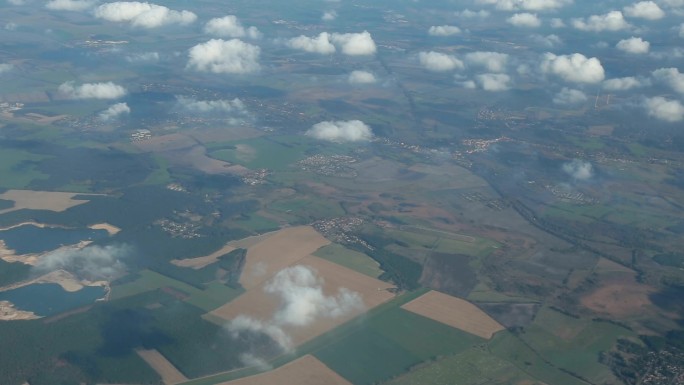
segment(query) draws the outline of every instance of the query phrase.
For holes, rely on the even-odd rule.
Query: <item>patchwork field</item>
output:
[[[0,214],[23,209],[40,210],[46,210],[58,212],[66,211],[69,208],[89,202],[88,200],[72,199],[76,196],[81,194],[66,192],[34,191],[29,190],[9,190],[4,193],[0,194],[0,199],[9,200],[14,201],[14,206],[0,211]]]
[[[418,298],[402,306],[402,308],[409,311],[462,330],[486,339],[490,339],[495,333],[505,328],[476,306],[465,300],[435,291],[431,291]]]
[[[319,385],[323,384],[328,385],[350,385],[352,384],[333,371],[320,361],[311,355],[306,355],[281,367],[265,373],[232,381],[220,383],[216,385]]]
[[[158,373],[162,379],[165,385],[171,385],[189,380],[160,353],[156,350],[147,350],[139,349],[135,352]]]

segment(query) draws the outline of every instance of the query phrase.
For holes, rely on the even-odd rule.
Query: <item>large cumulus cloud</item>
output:
[[[189,59],[187,65],[188,68],[203,72],[241,74],[252,73],[260,70],[259,58],[260,56],[260,47],[242,41],[238,39],[233,39],[226,41],[222,39],[213,39],[203,43],[197,44],[189,50]]]
[[[602,81],[605,76],[605,72],[599,60],[595,57],[589,58],[579,53],[575,53],[570,55],[556,55],[551,53],[547,53],[542,57],[542,62],[540,67],[543,73],[557,76],[566,81],[576,83],[597,83]]]
[[[347,121],[324,121],[313,125],[305,134],[314,138],[327,141],[336,142],[354,142],[367,141],[371,140],[373,136],[371,128],[363,122],[359,120],[351,120]]]
[[[208,34],[220,37],[236,38],[247,37],[254,39],[257,39],[261,37],[261,32],[256,27],[252,26],[245,28],[236,16],[232,15],[228,15],[220,18],[213,18],[206,23],[204,27],[204,32]]]
[[[587,18],[576,18],[571,21],[574,28],[585,31],[599,32],[604,31],[617,31],[630,28],[630,24],[624,19],[624,14],[620,11],[613,11],[600,15],[592,15]]]
[[[684,120],[684,105],[677,100],[669,100],[663,97],[653,97],[644,99],[643,105],[646,109],[649,116],[656,117],[654,118],[668,122],[679,122]]]
[[[285,44],[291,48],[319,54],[330,54],[335,53],[338,49],[344,54],[350,56],[355,56],[374,55],[377,49],[376,45],[369,32],[364,31],[360,33],[343,33],[345,34],[323,32],[314,37],[308,37],[303,35],[287,40]]]
[[[186,10],[178,11],[170,9],[164,6],[146,2],[122,2],[104,3],[96,8],[94,14],[98,18],[114,22],[127,22],[136,27],[149,28],[154,28],[166,25],[173,24],[187,25],[193,23],[197,18],[196,14]]]
[[[427,52],[420,52],[418,56],[419,63],[425,68],[431,71],[439,72],[446,71],[450,71],[456,69],[462,69],[465,67],[463,62],[459,59],[452,55],[450,55],[433,51]]]
[[[116,99],[126,95],[127,92],[125,88],[112,82],[92,83],[86,83],[78,86],[74,86],[74,82],[66,82],[61,84],[58,89],[59,93],[68,98],[75,99]]]

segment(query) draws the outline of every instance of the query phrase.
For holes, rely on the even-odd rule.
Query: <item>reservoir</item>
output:
[[[61,313],[76,308],[92,304],[96,300],[105,296],[105,288],[100,286],[87,286],[76,292],[67,292],[60,285],[53,283],[43,283],[39,284],[33,284],[8,291],[0,292],[0,301],[9,301],[13,303],[16,309],[27,311],[31,311],[40,316],[49,316]]]
[[[96,240],[106,238],[110,235],[103,229],[78,228],[74,229],[67,228],[47,227],[39,227],[31,224],[27,224],[6,230],[0,231],[0,240],[4,241],[7,248],[14,250],[17,255],[40,253],[54,250],[64,245],[70,245],[87,240]]]

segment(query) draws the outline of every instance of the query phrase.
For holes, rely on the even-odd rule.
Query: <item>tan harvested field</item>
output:
[[[156,350],[147,350],[139,349],[135,352],[154,369],[162,378],[164,384],[169,385],[188,381],[188,379],[160,353]]]
[[[179,165],[192,167],[207,174],[229,174],[243,175],[249,172],[249,169],[239,165],[234,165],[230,163],[212,158],[206,155],[206,149],[202,146],[197,145],[189,149],[183,149],[175,151],[170,151],[162,154],[170,163]]]
[[[412,312],[486,339],[490,339],[495,333],[504,329],[504,327],[477,307],[471,303],[462,299],[435,291],[431,291],[403,305],[402,308]]]
[[[66,192],[32,191],[31,190],[9,190],[0,195],[0,199],[9,200],[14,201],[14,206],[0,211],[0,214],[23,209],[42,210],[61,212],[75,206],[89,202],[88,200],[83,200],[73,199],[73,197],[81,194]]]
[[[650,297],[656,290],[650,286],[636,282],[634,274],[619,274],[623,277],[618,276],[602,279],[599,287],[595,290],[581,298],[581,304],[599,314],[606,314],[615,319],[638,316],[648,314],[652,314],[655,310]]]
[[[190,258],[179,260],[176,259],[171,261],[171,263],[177,266],[183,267],[187,267],[195,269],[200,269],[213,263],[218,261],[218,258],[236,249],[235,247],[229,245],[225,245],[225,246],[213,253],[209,255],[200,257]]]
[[[313,356],[306,355],[285,365],[265,373],[227,382],[220,383],[216,385],[352,385],[346,380]]]
[[[98,223],[100,224],[96,224],[89,226],[89,228],[97,230],[102,229],[107,231],[110,236],[118,233],[122,230],[121,229],[117,227],[107,223]]]
[[[166,135],[152,137],[152,138],[134,143],[135,146],[141,150],[147,152],[157,152],[181,149],[191,147],[197,144],[196,140],[184,134],[175,133]]]
[[[283,229],[269,236],[262,241],[248,248],[244,269],[239,281],[242,286],[247,290],[257,287],[280,270],[291,265],[322,247],[331,243],[310,226],[297,226]]]
[[[323,291],[325,295],[337,295],[339,288],[346,288],[359,294],[363,301],[365,309],[357,309],[337,318],[327,318],[319,319],[305,327],[284,327],[283,330],[291,337],[294,346],[298,346],[332,329],[370,309],[391,299],[395,296],[387,290],[394,287],[393,285],[365,275],[315,256],[307,255],[290,264],[306,266],[314,269],[323,280]],[[271,319],[279,306],[279,298],[275,295],[264,293],[263,286],[267,283],[263,279],[259,286],[253,286],[244,294],[232,301],[214,310],[210,314],[226,320],[231,320],[240,315],[245,315],[256,319],[265,320]],[[282,266],[269,275],[268,278],[278,271],[288,266]]]

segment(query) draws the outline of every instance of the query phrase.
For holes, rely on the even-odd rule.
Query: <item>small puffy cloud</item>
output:
[[[566,27],[565,23],[562,19],[558,18],[552,18],[550,21],[550,26],[553,28],[562,28]]]
[[[473,11],[469,9],[464,9],[464,10],[457,12],[455,12],[455,16],[459,18],[466,19],[473,19],[477,18],[482,19],[486,18],[490,16],[490,12],[486,10],[483,10]]]
[[[541,69],[543,73],[557,76],[566,81],[576,83],[597,83],[604,80],[605,74],[604,69],[597,58],[588,58],[581,54],[577,53],[569,55],[557,55],[550,53],[546,53],[543,58],[541,65]]]
[[[489,73],[485,74],[480,74],[475,76],[475,81],[483,90],[493,92],[499,92],[508,90],[510,87],[511,77],[505,74],[495,73]]]
[[[461,29],[457,26],[445,25],[440,26],[431,26],[428,31],[428,34],[432,36],[447,36],[456,35],[462,33]]]
[[[646,41],[639,37],[633,37],[621,40],[616,44],[616,48],[627,53],[636,54],[645,54],[649,52],[650,46],[650,42]]]
[[[122,115],[130,113],[130,107],[125,103],[116,103],[108,108],[108,109],[104,111],[99,114],[99,118],[103,121],[108,121],[117,118]]]
[[[12,64],[6,63],[0,63],[0,74],[2,74],[11,71],[14,67]]]
[[[499,73],[505,71],[509,56],[503,53],[482,51],[467,53],[464,58],[466,63],[470,66],[475,66],[485,68],[489,72],[494,72]]]
[[[236,38],[247,37],[254,39],[257,39],[261,37],[261,33],[257,28],[252,26],[248,28],[243,27],[237,17],[233,15],[229,15],[219,18],[213,18],[206,23],[204,27],[204,32],[208,34],[220,37]]]
[[[590,162],[584,161],[578,159],[574,159],[570,162],[564,163],[562,167],[563,171],[569,175],[576,180],[587,180],[593,177],[594,173],[592,164]]]
[[[330,34],[326,32],[322,32],[316,37],[308,37],[303,35],[290,39],[286,43],[286,45],[291,48],[312,53],[329,54],[336,52],[336,47],[330,42]]]
[[[457,58],[451,55],[431,51],[429,52],[419,52],[418,58],[421,65],[428,70],[437,72],[450,71],[456,69],[464,69],[464,63]]]
[[[176,96],[177,100],[178,108],[187,114],[219,116],[223,118],[229,118],[230,124],[238,124],[251,119],[251,115],[244,104],[238,97],[231,100],[222,99],[214,100],[198,100],[190,97],[180,96]]]
[[[341,46],[342,53],[352,56],[373,55],[376,51],[376,45],[370,33],[366,31],[359,33],[347,33],[343,34],[333,33],[331,36],[331,41],[335,44]]]
[[[260,70],[259,60],[260,54],[260,47],[246,43],[238,39],[232,39],[227,41],[220,39],[213,39],[203,43],[197,44],[189,50],[189,60],[186,67],[203,72],[240,74],[252,73]]]
[[[541,26],[541,21],[536,14],[528,13],[517,13],[507,19],[508,23],[516,27],[520,27],[535,28]]]
[[[654,97],[650,98],[646,98],[643,104],[649,115],[657,119],[669,122],[678,122],[684,120],[684,105],[676,100],[669,100],[663,97]]]
[[[498,10],[513,11],[521,10],[534,11],[545,11],[558,9],[574,2],[571,0],[477,0],[476,3],[483,4],[494,5]]]
[[[669,86],[675,91],[679,93],[684,94],[684,73],[680,73],[677,68],[661,68],[652,72],[653,78],[660,83],[665,84]]]
[[[59,86],[58,91],[65,96],[72,99],[116,99],[124,96],[127,92],[125,88],[112,82],[94,83],[86,83],[75,87],[73,82],[65,82]]]
[[[103,4],[97,7],[94,11],[95,17],[114,22],[128,22],[135,27],[150,28],[160,27],[165,25],[174,24],[186,25],[194,22],[198,17],[192,12],[185,10],[180,11],[172,10],[164,6],[145,2],[113,2]]]
[[[604,31],[617,31],[626,29],[630,27],[630,24],[625,20],[621,11],[612,11],[602,15],[592,15],[585,19],[576,18],[571,21],[574,28],[585,31],[599,32]]]
[[[348,78],[348,82],[351,84],[369,84],[376,83],[377,80],[373,73],[365,71],[356,70],[351,72]]]
[[[541,46],[548,48],[552,48],[562,44],[561,38],[554,34],[546,35],[547,36],[540,35],[531,35],[531,39],[536,45]]]
[[[336,19],[337,18],[337,14],[336,11],[332,10],[330,11],[328,11],[324,12],[321,18],[324,21],[331,21]]]
[[[150,63],[159,61],[160,55],[156,52],[145,52],[143,53],[131,54],[126,56],[126,60],[130,63]]]
[[[585,93],[579,90],[564,87],[561,91],[554,96],[553,101],[554,104],[563,105],[573,105],[586,102],[588,98]]]
[[[131,253],[130,247],[121,245],[109,245],[107,246],[89,246],[81,249],[77,248],[62,248],[46,254],[42,256],[34,267],[37,273],[45,273],[57,270],[65,270],[79,277],[93,281],[94,280],[110,279],[119,276],[125,272],[125,265],[121,261]]]
[[[603,83],[603,89],[610,91],[623,91],[644,86],[649,84],[649,80],[645,79],[633,77],[625,77],[621,78],[616,78],[605,80]]]
[[[82,11],[90,8],[95,5],[95,0],[51,0],[46,3],[45,7],[52,10],[78,11]]]
[[[351,120],[349,121],[324,121],[313,125],[305,134],[314,138],[327,141],[336,142],[350,142],[369,141],[372,139],[373,135],[370,127],[360,120]]]
[[[662,18],[665,16],[665,12],[653,1],[641,1],[628,6],[623,7],[626,16],[636,18],[640,18],[650,20],[657,20]]]

